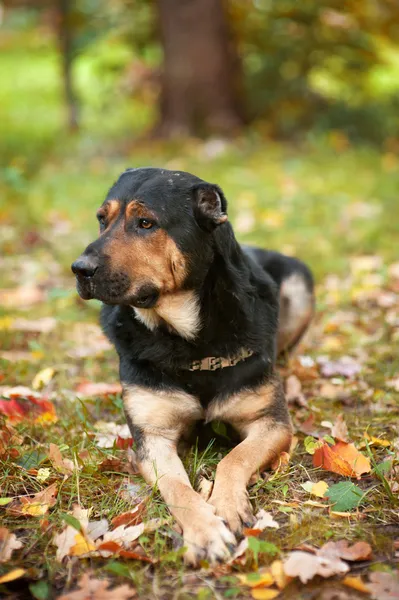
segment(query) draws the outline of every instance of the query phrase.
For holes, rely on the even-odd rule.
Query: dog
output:
[[[102,300],[101,325],[119,355],[124,410],[135,444],[140,472],[149,484],[157,487],[183,532],[186,563],[196,565],[204,559],[210,564],[226,560],[230,555],[244,526],[250,527],[254,519],[246,488],[251,476],[290,447],[292,430],[282,385],[274,370],[277,354],[293,349],[307,329],[314,313],[314,287],[311,271],[302,261],[274,252],[242,246],[237,242],[227,215],[227,201],[221,188],[186,172],[147,167],[126,170],[112,187],[97,213],[100,235],[72,265],[78,292],[83,299]],[[198,421],[207,423],[217,419],[233,426],[242,440],[218,464],[212,493],[207,503],[192,487],[177,451],[178,443]]]

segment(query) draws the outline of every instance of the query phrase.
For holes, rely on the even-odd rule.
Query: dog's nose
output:
[[[78,258],[71,266],[73,273],[78,276],[88,278],[93,277],[98,267],[98,266],[93,258],[84,256]]]

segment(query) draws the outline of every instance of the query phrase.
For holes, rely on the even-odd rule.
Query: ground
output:
[[[5,126],[7,167],[2,168],[0,223],[1,310],[0,315],[0,411],[13,414],[1,417],[0,454],[0,538],[0,594],[10,598],[56,598],[76,590],[78,578],[89,572],[92,579],[108,579],[111,586],[126,584],[142,598],[275,598],[292,598],[346,599],[355,597],[394,598],[374,590],[373,578],[382,571],[392,584],[397,571],[399,528],[398,496],[399,292],[397,193],[399,180],[398,157],[388,143],[384,150],[353,146],[337,131],[322,139],[309,139],[300,145],[272,144],[255,136],[228,143],[217,140],[166,145],[146,142],[117,146],[86,132],[73,140],[54,136],[55,119],[51,97],[42,98],[29,74],[19,83],[35,100],[26,110],[22,133],[18,133],[11,101]],[[310,333],[294,355],[278,365],[287,389],[295,433],[295,447],[270,471],[256,475],[249,492],[254,509],[270,512],[256,530],[246,532],[249,548],[231,564],[194,571],[184,566],[180,534],[158,494],[148,489],[134,470],[134,457],[124,425],[115,352],[106,343],[97,327],[99,304],[78,299],[69,265],[96,234],[95,212],[110,185],[126,166],[153,165],[187,170],[222,186],[230,203],[229,214],[240,240],[300,256],[312,267],[317,280],[317,313]],[[368,542],[373,554],[364,552],[360,561],[344,561],[353,577],[360,575],[368,591],[358,592],[343,582],[343,574],[330,578],[317,576],[304,585],[296,576],[290,583],[271,576],[267,568],[274,561],[274,573],[294,550],[307,551],[298,575],[327,541]],[[221,424],[217,440],[204,451],[193,447],[184,460],[194,486],[210,487],[216,464],[230,443]],[[15,59],[20,46],[14,41],[13,52],[5,53],[5,91],[19,63]],[[51,62],[39,49],[31,58],[46,71]],[[310,482],[325,482],[329,489],[317,496]],[[355,457],[350,463],[341,460],[343,448],[350,448]],[[36,128],[48,105],[51,109],[41,133]],[[137,527],[116,537],[115,526]],[[100,521],[97,538],[86,521]],[[18,385],[29,389],[11,392]],[[108,384],[100,389],[89,384]],[[120,590],[112,597],[124,598]]]

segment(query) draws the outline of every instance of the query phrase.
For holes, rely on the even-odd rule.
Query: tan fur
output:
[[[124,386],[123,397],[125,409],[131,418],[134,424],[150,435],[160,435],[171,440],[177,440],[183,431],[191,423],[203,417],[203,411],[198,399],[183,392],[161,391],[152,390],[138,386]]]
[[[239,393],[232,396],[228,399],[221,402],[217,399],[211,402],[206,412],[206,421],[209,422],[213,420],[222,420],[230,423],[234,425],[241,422],[251,422],[258,418],[260,412],[267,407],[273,402],[275,393],[275,383],[268,383],[255,390],[244,390]]]
[[[200,306],[197,296],[192,291],[183,291],[172,294],[166,294],[161,296],[156,306],[150,309],[142,309],[134,308],[136,317],[142,322],[151,330],[156,329],[162,322],[166,322],[168,326],[182,337],[186,339],[191,339],[195,338],[200,326],[200,318],[199,314]]]
[[[223,518],[233,532],[240,532],[243,525],[250,526],[254,520],[251,506],[249,502],[246,487],[252,475],[277,458],[282,451],[288,450],[292,436],[290,425],[278,424],[272,419],[264,418],[245,426],[245,439],[237,446],[218,464],[214,486],[209,502],[215,509],[217,515]]]
[[[164,229],[149,230],[147,235],[139,236],[130,236],[127,231],[127,226],[132,219],[141,218],[155,219],[154,214],[143,204],[136,200],[132,200],[127,206],[122,220],[114,225],[113,234],[107,244],[105,251],[110,258],[111,268],[115,270],[120,270],[130,277],[132,284],[129,293],[133,295],[142,285],[152,284],[159,288],[161,293],[175,292],[180,289],[186,275],[186,263],[185,258],[173,240]],[[120,215],[121,203],[116,200],[109,200],[98,210],[98,215],[106,217],[106,232]]]
[[[313,315],[314,305],[314,298],[307,288],[306,283],[301,274],[295,273],[283,281],[280,292],[280,309],[278,335],[278,353],[288,348],[296,342],[307,328]]]

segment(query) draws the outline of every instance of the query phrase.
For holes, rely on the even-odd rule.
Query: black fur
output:
[[[124,204],[137,197],[159,215],[159,223],[174,240],[191,265],[183,289],[196,290],[200,299],[202,327],[194,341],[188,341],[161,326],[152,332],[135,317],[134,309],[128,304],[103,305],[101,319],[104,332],[115,346],[120,358],[120,378],[125,383],[160,389],[181,389],[199,398],[204,407],[214,398],[224,399],[244,388],[254,388],[271,376],[276,356],[276,342],[279,306],[279,288],[284,278],[296,270],[302,273],[310,290],[313,286],[311,273],[303,263],[274,252],[240,246],[236,240],[230,222],[224,222],[227,203],[221,189],[187,173],[148,168],[127,170],[111,189],[107,198],[116,198]],[[233,356],[241,347],[252,350],[254,355],[232,367],[211,371],[193,372],[183,369],[189,362],[211,356],[222,357]]]

